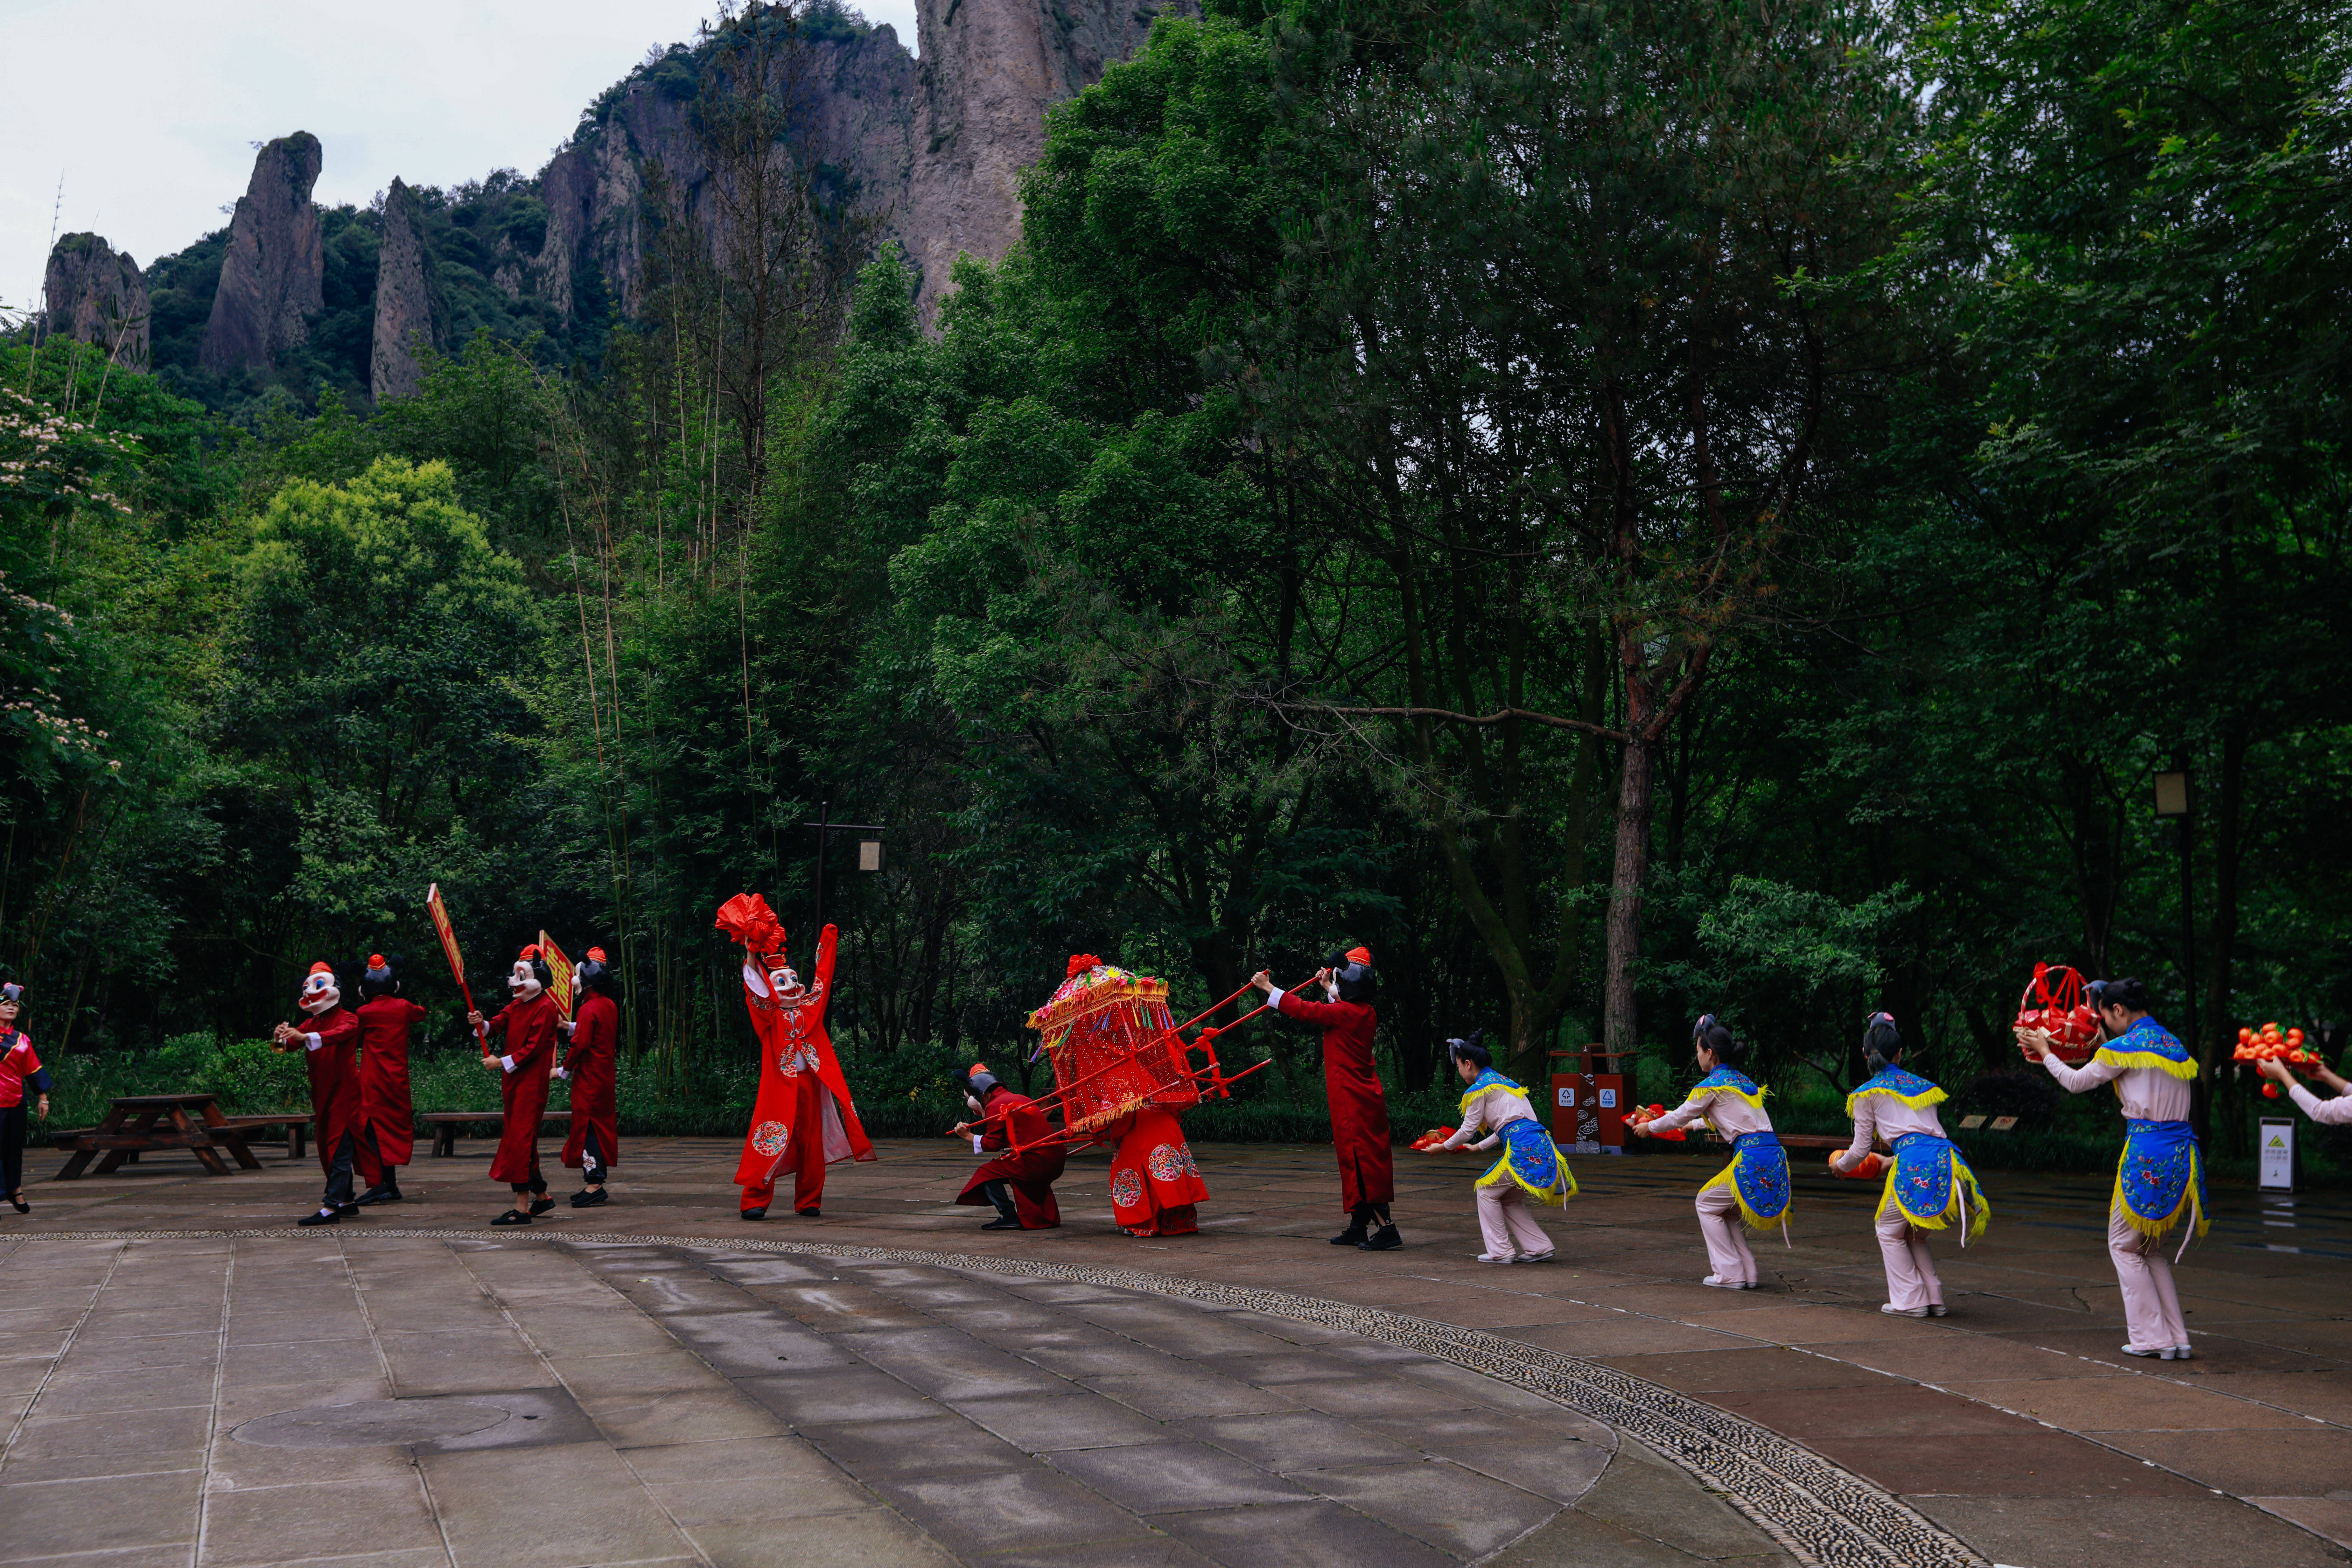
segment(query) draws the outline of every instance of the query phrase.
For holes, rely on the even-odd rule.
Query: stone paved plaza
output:
[[[2124,1358],[2099,1179],[1989,1175],[1993,1230],[1964,1255],[1941,1247],[1950,1319],[1886,1318],[1867,1216],[1875,1189],[1802,1173],[1790,1247],[1759,1246],[1771,1286],[1745,1295],[1707,1289],[1688,1194],[1715,1166],[1704,1152],[1574,1162],[1585,1195],[1548,1219],[1559,1259],[1504,1269],[1477,1264],[1467,1161],[1399,1154],[1403,1252],[1367,1255],[1323,1245],[1339,1219],[1328,1148],[1197,1146],[1213,1194],[1200,1237],[1139,1242],[1111,1229],[1102,1156],[1073,1160],[1058,1232],[981,1232],[987,1211],[950,1206],[971,1157],[950,1142],[885,1143],[877,1163],[833,1168],[822,1218],[736,1218],[730,1143],[632,1141],[607,1206],[498,1232],[484,1144],[410,1167],[411,1201],[324,1231],[284,1228],[316,1193],[315,1161],[214,1179],[173,1154],[74,1183],[30,1182],[31,1217],[0,1214],[0,1561],[92,1568],[302,1563],[352,1568],[635,1563],[1651,1564],[1706,1563],[2324,1563],[2352,1558],[2352,1205],[2336,1194],[2288,1202],[2221,1188],[2215,1229],[2179,1269],[2198,1360],[2161,1364]]]

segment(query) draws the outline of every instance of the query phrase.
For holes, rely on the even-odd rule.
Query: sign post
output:
[[[2262,1191],[2292,1193],[2294,1189],[2295,1122],[2293,1118],[2283,1119],[2263,1117],[2259,1122],[2259,1186]]]

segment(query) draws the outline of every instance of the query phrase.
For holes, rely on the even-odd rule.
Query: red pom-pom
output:
[[[387,967],[385,959],[379,953],[372,953],[369,958],[368,966],[372,971],[383,969]]]
[[[1373,963],[1372,956],[1367,947],[1358,946],[1348,951],[1344,956],[1351,963],[1370,966]]]
[[[1081,953],[1069,956],[1066,971],[1066,978],[1073,978],[1092,968],[1103,966],[1103,961],[1098,956],[1089,953]]]

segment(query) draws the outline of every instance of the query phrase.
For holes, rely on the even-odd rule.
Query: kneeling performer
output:
[[[1032,1229],[1058,1227],[1060,1217],[1053,1185],[1065,1172],[1067,1150],[1036,1102],[998,1080],[982,1063],[957,1074],[959,1087],[976,1120],[957,1124],[952,1132],[971,1137],[975,1153],[1011,1150],[977,1168],[956,1201],[961,1205],[992,1205],[999,1215],[982,1229]]]

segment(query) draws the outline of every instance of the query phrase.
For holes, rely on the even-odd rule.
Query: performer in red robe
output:
[[[609,1201],[604,1186],[611,1166],[617,1163],[616,1049],[619,1018],[615,983],[604,948],[593,946],[572,973],[576,1003],[575,1017],[564,1026],[570,1047],[555,1074],[571,1081],[572,1128],[562,1155],[562,1165],[581,1170],[584,1187],[569,1200],[573,1207],[599,1206]]]
[[[359,1213],[352,1184],[355,1163],[373,1185],[380,1179],[380,1168],[359,1147],[360,1096],[355,1051],[360,1034],[357,1017],[342,1007],[336,976],[330,963],[313,963],[297,1004],[306,1017],[301,1026],[280,1023],[273,1032],[273,1043],[280,1052],[304,1050],[314,1111],[317,1152],[327,1182],[319,1209],[297,1221],[303,1226],[329,1225]]]
[[[368,1190],[356,1200],[361,1207],[401,1201],[397,1170],[413,1159],[414,1122],[409,1068],[410,1031],[425,1016],[425,1008],[399,995],[401,961],[373,953],[360,984],[365,999],[358,1009],[360,1115],[358,1139],[360,1159],[377,1167]]]
[[[982,1063],[957,1075],[966,1103],[978,1120],[957,1124],[952,1133],[971,1136],[975,1153],[1020,1148],[984,1163],[975,1171],[956,1201],[967,1206],[992,1205],[999,1216],[982,1226],[984,1230],[1058,1227],[1060,1217],[1053,1184],[1064,1173],[1067,1152],[1048,1120],[1034,1100],[998,1080]]]
[[[30,1205],[22,1193],[22,1159],[26,1121],[26,1098],[28,1092],[35,1096],[38,1117],[45,1121],[48,1117],[51,1077],[42,1065],[28,1037],[16,1028],[25,990],[20,984],[0,984],[0,1190],[18,1215],[30,1213]]]
[[[559,1010],[553,998],[545,993],[552,975],[535,943],[524,947],[509,973],[510,1004],[486,1022],[478,1012],[469,1013],[469,1022],[478,1030],[503,1037],[507,1049],[504,1055],[486,1058],[485,1067],[502,1073],[503,1121],[501,1137],[488,1173],[492,1180],[507,1182],[515,1196],[515,1205],[490,1222],[498,1226],[525,1225],[554,1206],[540,1167],[536,1136],[547,1105]]]
[[[1176,1116],[1168,1110],[1147,1105],[1110,1125],[1102,1136],[1116,1141],[1110,1180],[1115,1221],[1131,1237],[1191,1235],[1198,1231],[1197,1205],[1211,1196]]]
[[[837,946],[837,928],[827,924],[819,938],[814,983],[805,987],[785,961],[784,931],[760,895],[739,895],[721,907],[715,923],[747,947],[742,974],[747,1007],[761,1047],[761,1082],[736,1179],[741,1188],[740,1212],[746,1220],[761,1220],[773,1199],[776,1178],[787,1168],[794,1173],[794,1213],[811,1217],[819,1215],[826,1165],[843,1159],[874,1160],[825,1026]]]
[[[1263,970],[1251,982],[1268,995],[1269,1005],[1284,1015],[1321,1027],[1323,1068],[1341,1184],[1342,1201],[1350,1216],[1348,1227],[1331,1239],[1332,1244],[1381,1251],[1403,1246],[1390,1212],[1394,1192],[1386,1099],[1373,1059],[1376,991],[1370,952],[1360,946],[1334,958],[1315,978],[1325,985],[1329,1000],[1317,1003],[1276,988]]]

